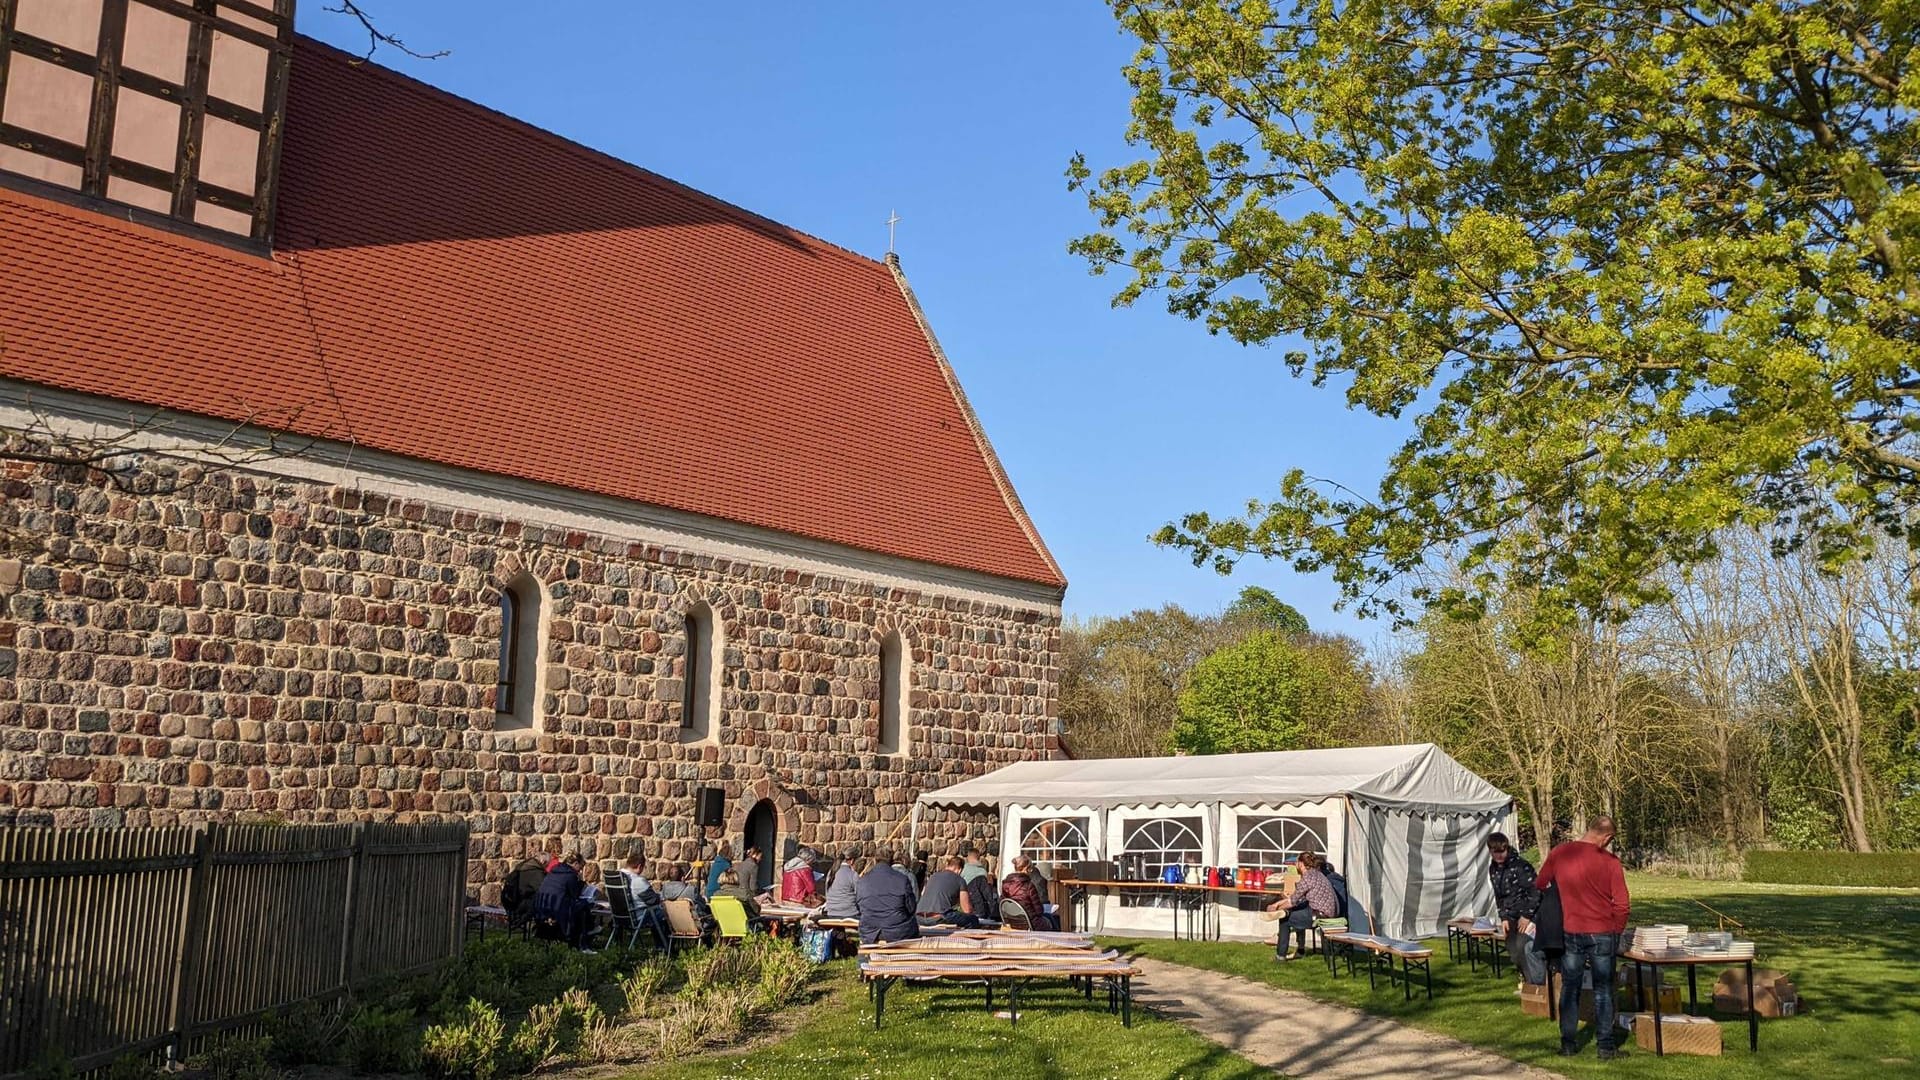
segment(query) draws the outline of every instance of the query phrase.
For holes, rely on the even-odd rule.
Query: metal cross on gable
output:
[[[893,255],[895,244],[895,226],[901,219],[896,212],[890,210],[890,215],[886,222],[889,228],[889,240],[888,253]]]

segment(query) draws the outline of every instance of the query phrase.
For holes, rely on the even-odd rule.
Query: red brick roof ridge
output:
[[[756,212],[629,161],[416,78],[401,71],[363,59],[320,40],[296,34],[295,65],[302,50],[316,49],[335,55],[357,69],[387,79],[407,89],[447,101],[479,115],[483,119],[544,141],[570,154],[617,171],[643,176],[697,201],[720,207],[746,220],[819,245],[830,252],[876,268],[884,262]]]
[[[968,398],[948,357],[938,340],[906,277],[897,255],[889,251],[884,263],[892,274],[944,377],[1009,510],[1063,591],[1068,580],[1034,525]]]

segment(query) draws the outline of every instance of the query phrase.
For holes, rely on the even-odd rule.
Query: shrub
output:
[[[428,1027],[422,1037],[422,1059],[428,1070],[439,1075],[477,1080],[490,1080],[496,1073],[497,1059],[504,1034],[504,1025],[498,1010],[477,999],[469,999],[457,1021]]]
[[[532,1071],[556,1056],[570,1054],[578,1048],[585,1032],[604,1021],[604,1015],[583,988],[565,991],[558,999],[532,1008],[509,1043],[508,1054],[510,1065],[514,1071]]]
[[[812,962],[795,947],[784,947],[768,950],[762,958],[758,981],[755,988],[759,1005],[765,1009],[776,1009],[796,999],[810,980],[814,970]]]
[[[341,1035],[346,1026],[346,1016],[337,1001],[310,1000],[287,1006],[270,1014],[264,1022],[270,1039],[270,1059],[277,1064],[289,1066],[332,1063],[337,1053]]]
[[[125,1054],[114,1059],[105,1073],[105,1080],[160,1080],[164,1073],[147,1054]]]
[[[273,1074],[268,1062],[269,1039],[227,1039],[214,1045],[192,1063],[191,1067],[203,1072],[209,1080],[264,1080]]]
[[[1743,878],[1748,882],[1877,887],[1920,887],[1920,852],[1856,853],[1852,852],[1752,851],[1746,854]]]
[[[604,1019],[587,1027],[582,1034],[576,1058],[583,1063],[600,1064],[631,1056],[631,1041],[629,1032]]]
[[[726,1044],[737,1041],[751,1028],[753,1020],[759,1011],[759,991],[757,986],[741,985],[712,988],[699,998],[706,1011],[705,1037],[717,1043]]]
[[[657,995],[663,990],[673,974],[673,967],[665,961],[654,961],[642,965],[630,973],[622,976],[617,980],[626,1019],[644,1016]]]
[[[656,1055],[663,1059],[674,1059],[693,1052],[699,1048],[708,1031],[708,1015],[705,1002],[699,996],[689,995],[677,1000],[661,1019],[656,1029]]]
[[[412,1071],[418,1062],[420,1041],[414,1013],[400,1009],[375,1006],[364,1006],[355,1011],[348,1024],[345,1044],[348,1061],[356,1071],[364,1073],[391,1073]]]

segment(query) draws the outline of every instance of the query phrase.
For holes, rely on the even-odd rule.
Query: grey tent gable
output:
[[[917,802],[927,808],[991,807],[1013,802],[1110,807],[1196,802],[1277,803],[1347,796],[1383,809],[1427,813],[1503,814],[1512,798],[1434,746],[1426,744],[1217,755],[1020,762],[947,788],[921,794]]]

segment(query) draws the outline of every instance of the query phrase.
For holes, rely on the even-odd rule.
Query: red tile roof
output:
[[[231,420],[292,418],[292,429],[428,460],[722,518],[896,556],[1054,586],[1064,585],[891,269],[664,179],[303,38],[294,58],[272,260],[0,189],[0,376]]]

